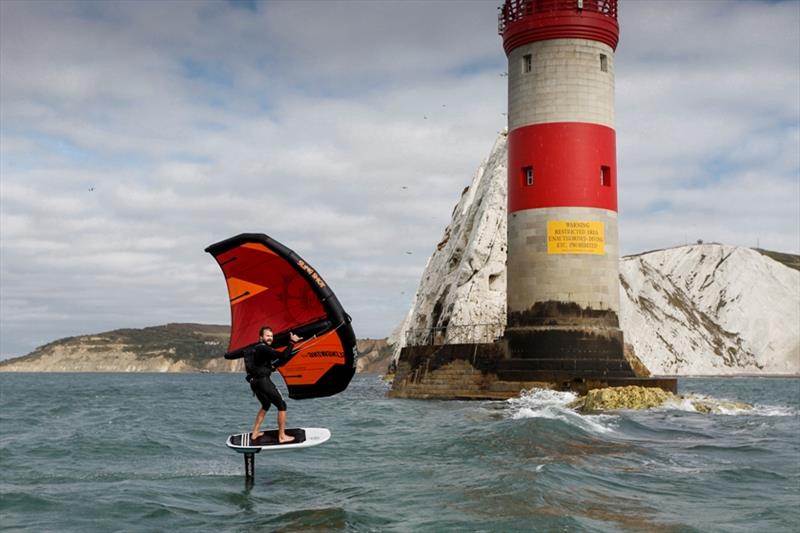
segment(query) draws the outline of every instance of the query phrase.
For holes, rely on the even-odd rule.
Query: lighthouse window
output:
[[[523,174],[524,182],[526,186],[532,186],[534,182],[534,176],[533,167],[529,166],[523,168]]]
[[[523,67],[523,73],[528,73],[532,71],[532,54],[525,54],[522,59],[523,59],[522,65]]]
[[[600,67],[602,72],[608,72],[607,57],[605,54],[600,54]]]
[[[606,166],[601,166],[600,179],[602,187],[603,186],[611,187],[611,178],[610,167]]]

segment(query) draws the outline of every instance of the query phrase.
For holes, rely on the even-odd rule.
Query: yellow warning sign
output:
[[[604,222],[592,221],[559,221],[547,221],[548,254],[589,254],[604,255]]]

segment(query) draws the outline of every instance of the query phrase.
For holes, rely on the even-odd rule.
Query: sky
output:
[[[506,60],[497,31],[497,1],[255,1],[97,2],[1,0],[0,5],[0,359],[21,355],[61,337],[177,322],[230,323],[225,280],[205,246],[243,232],[266,233],[294,250],[321,273],[351,316],[358,338],[387,337],[407,313],[427,260],[442,236],[456,202],[506,124]],[[620,0],[621,37],[615,60],[617,145],[621,252],[630,254],[703,240],[800,254],[800,1]]]

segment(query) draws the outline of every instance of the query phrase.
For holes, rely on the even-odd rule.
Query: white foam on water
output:
[[[695,406],[692,402],[688,397],[676,397],[675,399],[671,399],[664,402],[661,406],[653,409],[666,410],[677,410],[689,412],[697,412]]]
[[[570,392],[565,392],[535,388],[521,391],[520,396],[515,398],[511,398],[505,401],[513,407],[525,407],[566,406],[577,398],[577,394]]]
[[[770,406],[755,404],[752,413],[757,415],[770,417],[775,416],[798,416],[799,412],[796,410],[786,406]]]
[[[577,398],[577,394],[570,392],[563,392],[537,388],[529,390],[523,390],[518,398],[512,398],[506,401],[511,410],[510,417],[515,420],[533,418],[538,418],[559,420],[589,432],[606,433],[613,431],[609,423],[618,417],[611,415],[582,415],[570,408],[569,404]]]
[[[670,410],[677,410],[689,412],[704,412],[697,409],[696,402],[704,405],[708,407],[713,411],[709,414],[731,416],[747,415],[754,416],[795,416],[799,413],[791,408],[784,406],[778,406],[762,405],[756,404],[750,407],[740,407],[736,406],[734,401],[725,399],[715,398],[695,393],[671,400],[666,401],[659,409]]]

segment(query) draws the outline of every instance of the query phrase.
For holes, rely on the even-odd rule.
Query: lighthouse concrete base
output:
[[[436,345],[405,347],[401,352],[389,397],[397,398],[478,400],[502,400],[518,396],[523,389],[542,388],[569,391],[584,394],[593,389],[629,386],[656,387],[672,393],[677,393],[677,379],[638,377],[627,363],[623,365],[617,360],[604,362],[610,366],[617,365],[616,369],[599,370],[597,366],[584,368],[577,358],[572,368],[545,369],[542,364],[531,363],[532,359],[512,359],[507,357],[506,341],[499,341],[495,343]]]

